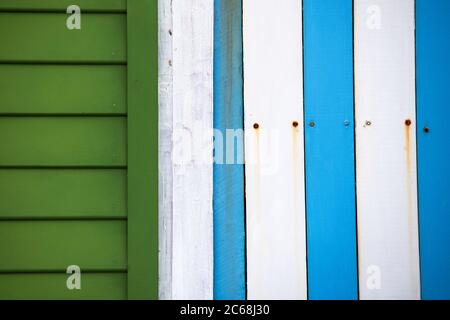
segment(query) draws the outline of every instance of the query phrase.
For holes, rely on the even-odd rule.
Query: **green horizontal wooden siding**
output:
[[[158,174],[157,34],[157,0],[80,0],[75,3],[64,0],[0,0],[0,137],[0,275],[0,299],[156,299],[158,290]],[[73,3],[81,8],[81,30],[67,30],[67,7]],[[81,268],[81,290],[68,290],[66,268],[74,264]]]
[[[0,53],[0,62],[64,62],[73,63],[77,62],[96,63],[126,63],[126,14],[82,14],[81,30],[69,30],[66,26],[67,14],[59,13],[20,13],[0,12],[0,38],[2,42]]]
[[[9,219],[38,219],[99,218],[125,218],[127,214],[126,196],[127,174],[125,169],[10,169],[0,169],[0,197],[6,201],[0,201],[0,220]]]
[[[69,0],[0,0],[0,11],[49,11],[66,12],[68,6],[75,4],[81,8],[82,12],[126,12],[126,0],[75,0],[77,1]]]
[[[78,265],[82,272],[93,271],[119,271],[126,270],[127,266],[126,239],[126,221],[0,221],[0,272],[40,272],[56,271],[65,272],[69,265]]]
[[[40,299],[59,300],[63,299],[68,300],[87,300],[91,299],[100,300],[122,300],[127,298],[127,278],[126,273],[82,273],[81,278],[81,290],[68,290],[66,286],[67,274],[60,273],[50,274],[41,274],[31,273],[29,274],[0,274],[0,299],[3,300],[29,300]]]
[[[0,122],[0,137],[4,137],[0,141],[0,166],[122,166],[126,165],[126,118],[122,117],[1,117]]]
[[[0,114],[62,114],[66,115],[97,114],[107,114],[122,115],[126,114],[126,99],[127,79],[126,66],[110,65],[14,65],[2,64],[0,68]]]

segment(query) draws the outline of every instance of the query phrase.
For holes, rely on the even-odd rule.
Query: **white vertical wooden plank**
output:
[[[166,299],[213,299],[213,262],[212,189],[213,181],[212,160],[213,130],[213,0],[160,0],[160,47],[160,87],[160,136],[162,140],[160,147],[160,183],[161,191],[160,216],[162,220],[160,226],[160,260],[160,297]],[[172,130],[170,136],[166,130]]]
[[[172,157],[173,106],[172,65],[173,56],[172,49],[172,0],[158,0],[158,34],[159,32],[158,47],[159,101],[159,204],[159,269],[159,299],[164,300],[172,299],[172,221],[173,181],[172,170],[173,166]]]
[[[248,299],[307,299],[304,174],[302,41],[302,0],[244,0],[243,5],[245,129],[247,223],[247,261]]]
[[[416,156],[415,75],[414,0],[355,0],[355,96],[357,181],[360,299],[420,299],[420,282],[419,267]]]

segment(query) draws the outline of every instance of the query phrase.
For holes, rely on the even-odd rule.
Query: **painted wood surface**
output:
[[[355,0],[355,95],[358,226],[360,299],[420,299],[420,288],[418,234],[416,155],[415,75],[414,38],[414,0]]]
[[[244,133],[243,129],[244,121],[243,93],[242,20],[242,0],[215,0],[214,45],[214,109],[215,147],[214,183],[214,299],[236,300],[245,299],[246,295],[245,260],[245,205],[244,182]]]
[[[158,62],[158,13],[157,2],[153,0],[127,0],[127,54],[128,60],[127,67],[128,77],[127,82],[128,108],[127,135],[128,183],[127,190],[128,218],[127,222],[128,294],[128,299],[158,299],[158,293],[158,127],[158,74],[157,70]]]
[[[317,300],[332,299],[358,299],[358,290],[355,191],[353,88],[353,5],[351,0],[304,0],[304,53],[305,137],[306,189],[308,252],[308,287],[309,299]]]
[[[450,203],[449,199],[450,187],[450,170],[449,166],[450,152],[450,143],[448,132],[448,121],[449,115],[448,102],[450,98],[449,86],[450,82],[450,63],[448,54],[450,50],[449,36],[450,32],[450,2],[446,0],[416,0],[416,26],[417,38],[416,42],[417,80],[418,145],[419,198],[421,271],[422,299],[450,299]]]
[[[99,63],[122,64],[127,62],[127,39],[126,35],[127,16],[123,14],[83,14],[82,27],[74,32],[66,27],[67,13],[32,13],[0,12],[0,37],[2,41],[2,49],[0,53],[0,60],[4,62],[21,63],[27,62],[42,63]]]
[[[5,201],[0,201],[0,219],[69,219],[126,219],[127,215],[127,169],[113,169],[89,168],[85,169],[51,168],[24,168],[20,169],[2,168],[0,172],[0,193]]]
[[[2,0],[0,3],[0,11],[15,11],[38,12],[42,11],[49,12],[62,12],[66,13],[67,7],[75,3],[71,0],[42,0],[38,1],[34,0]],[[82,12],[126,12],[127,6],[127,0],[77,0],[76,3],[82,10]]]
[[[246,186],[248,299],[307,299],[304,173],[302,36],[302,0],[275,1],[271,0],[243,0],[244,72]]]
[[[17,117],[3,116],[0,120],[0,136],[7,136],[11,139],[0,141],[0,165],[10,167],[54,166],[59,167],[69,166],[88,167],[117,167],[126,166],[127,162],[126,136],[127,126],[126,117],[43,117],[35,116],[25,117],[21,116]]]
[[[127,79],[126,66],[118,65],[59,65],[1,64],[0,69],[0,93],[2,100],[0,107],[0,114],[15,115],[21,114],[34,115],[42,115],[46,114],[57,115],[125,115],[127,111],[126,81]]]
[[[123,271],[127,269],[127,235],[126,230],[128,222],[119,220],[101,221],[75,221],[71,220],[63,221],[35,221],[0,221],[0,273],[41,272],[64,272],[68,266],[75,264],[81,267],[82,272],[101,271]]]
[[[213,194],[213,165],[212,161],[213,149],[213,38],[214,0],[185,0],[172,2],[173,36],[173,143],[173,166],[172,257],[172,299],[213,299]]]
[[[82,276],[82,290],[67,290],[65,284],[67,280],[67,274],[65,273],[30,273],[8,274],[0,274],[0,299],[5,300],[123,300],[127,299],[127,274],[123,272],[121,273],[84,273]]]
[[[22,2],[1,1],[0,31],[5,47],[0,56],[3,77],[9,78],[0,99],[9,106],[1,108],[1,134],[12,138],[0,144],[1,187],[0,230],[0,296],[8,298],[115,298],[148,299],[157,297],[157,261],[158,257],[157,220],[158,203],[157,196],[157,131],[157,6],[154,0],[101,1],[89,9],[126,12],[122,4],[127,4],[126,14],[87,14],[82,31],[68,31],[65,24],[67,13],[55,13],[65,1]],[[89,279],[83,287],[83,294],[69,294],[65,282],[67,266],[79,265],[84,278]],[[67,95],[81,94],[69,102]],[[17,9],[25,12],[11,12]]]
[[[172,235],[173,221],[172,217],[173,211],[173,142],[172,138],[173,124],[173,73],[172,69],[173,53],[173,43],[172,36],[173,32],[172,15],[172,0],[158,0],[158,31],[159,35],[158,42],[158,59],[159,113],[159,145],[158,149],[159,155],[159,251],[159,299],[164,300],[170,300],[172,296]]]

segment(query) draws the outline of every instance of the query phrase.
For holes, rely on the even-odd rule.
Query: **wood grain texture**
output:
[[[420,284],[418,238],[416,151],[415,79],[414,34],[414,0],[356,0],[355,5],[355,86],[356,147],[358,216],[359,261],[360,299],[420,299]]]
[[[302,0],[275,1],[269,0],[244,0],[243,5],[245,131],[247,222],[247,255],[248,299],[307,299],[304,173],[303,110],[302,24]]]
[[[1,117],[0,122],[0,136],[9,138],[0,141],[0,166],[57,166],[61,167],[68,166],[125,166],[127,162],[126,137],[127,128],[126,118],[120,117]]]
[[[82,14],[81,30],[69,30],[66,25],[68,14],[52,13],[20,13],[0,12],[0,37],[2,41],[2,48],[0,55],[0,62],[23,62],[92,63],[126,63],[126,14]]]
[[[159,176],[159,299],[164,300],[170,300],[172,296],[172,260],[173,218],[173,141],[172,137],[173,131],[173,70],[172,66],[173,56],[173,41],[172,0],[158,0],[158,7],[159,49],[158,53],[159,95]]]
[[[212,169],[213,141],[212,131],[213,123],[213,16],[214,0],[186,0],[172,2],[173,22],[173,125],[174,134],[173,161],[173,186],[172,295],[172,299],[213,299],[213,226],[212,197],[213,173]]]
[[[244,140],[243,131],[244,119],[243,90],[242,11],[242,0],[215,0],[214,45],[214,127],[220,134],[215,137],[222,143],[216,143],[214,173],[214,298],[222,300],[233,300],[246,299],[245,251],[245,229],[244,154]]]
[[[126,226],[126,221],[0,221],[0,272],[41,272],[56,271],[65,272],[67,267],[71,265],[78,265],[83,271],[122,271],[127,269]]]
[[[46,114],[57,115],[106,115],[110,114],[117,115],[125,115],[127,110],[126,91],[127,85],[126,66],[118,66],[80,65],[74,66],[52,65],[14,65],[2,64],[0,68],[0,94],[1,98],[0,109],[0,114],[5,115],[42,115]]]
[[[308,287],[309,299],[316,300],[339,299],[358,299],[358,288],[355,191],[353,88],[353,41],[352,0],[304,0],[304,15],[305,123],[306,189],[308,252]],[[309,122],[314,122],[314,126],[310,126]]]

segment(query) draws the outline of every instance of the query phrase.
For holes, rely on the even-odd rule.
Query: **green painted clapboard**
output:
[[[158,202],[157,143],[157,2],[153,0],[79,0],[78,4],[81,10],[81,29],[68,30],[66,20],[72,13],[66,13],[71,1],[15,1],[5,0],[0,2],[0,36],[2,43],[0,54],[0,183],[0,299],[156,299],[158,290],[157,275],[158,240],[157,229]],[[72,264],[81,268],[81,289],[68,289],[66,282],[70,275],[65,272]]]

